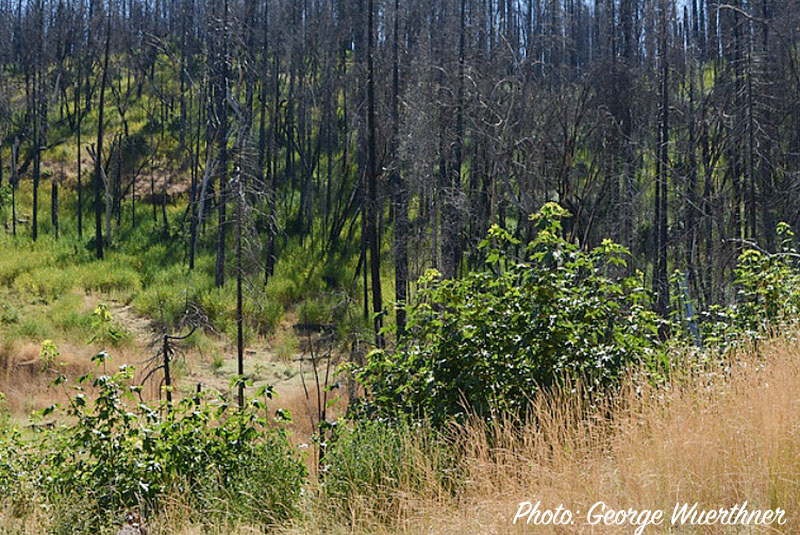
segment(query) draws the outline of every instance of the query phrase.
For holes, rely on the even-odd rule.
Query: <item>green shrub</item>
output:
[[[206,474],[200,482],[202,490],[199,494],[200,509],[213,515],[225,511],[227,515],[264,525],[273,525],[298,513],[300,497],[306,474],[305,465],[301,463],[283,433],[275,431],[261,432],[260,438],[253,434],[252,442],[238,457],[220,469],[219,464],[206,469]]]
[[[206,290],[199,294],[197,301],[200,307],[206,316],[210,325],[218,332],[225,332],[230,330],[235,324],[235,308],[236,300],[235,295],[232,291],[230,286],[224,286],[220,288],[215,287]]]
[[[800,313],[800,271],[797,252],[793,246],[794,234],[786,223],[778,223],[776,234],[780,242],[780,250],[773,254],[760,249],[746,249],[739,255],[735,269],[735,278],[736,300],[727,306],[712,304],[698,313],[698,327],[705,356],[724,356],[729,349],[745,343],[753,343],[766,336],[772,336],[780,332],[786,325],[796,321]],[[680,341],[689,342],[687,330],[673,329],[673,337]],[[681,319],[683,310],[675,314]],[[680,326],[677,320],[674,326]]]
[[[139,293],[133,300],[134,309],[139,313],[150,317],[162,327],[172,327],[184,316],[189,306],[194,300],[196,293],[194,288],[177,284],[163,283],[156,283]]]
[[[180,264],[176,264],[158,272],[149,282],[145,278],[145,289],[137,294],[132,301],[134,309],[141,314],[149,317],[159,323],[161,327],[172,328],[181,320],[191,306],[200,304],[200,295],[213,287],[213,279],[201,271],[197,270],[188,270]]]
[[[267,298],[271,300],[276,299],[286,308],[298,301],[303,297],[312,297],[318,295],[325,290],[326,283],[322,278],[326,265],[320,257],[319,252],[307,247],[302,246],[297,242],[293,242],[281,252],[279,261],[276,265],[274,274],[267,283],[266,292]]]
[[[91,314],[82,311],[82,298],[78,295],[72,294],[68,294],[55,301],[51,306],[49,310],[49,315],[52,322],[55,327],[73,335],[77,338],[85,341],[91,336],[92,320]]]
[[[786,223],[780,223],[777,228],[777,234],[782,245],[779,253],[771,254],[758,250],[750,249],[743,251],[739,257],[735,272],[737,277],[735,283],[738,287],[738,303],[731,309],[733,322],[740,331],[751,333],[770,332],[784,322],[800,315],[800,271],[795,264],[797,252],[792,246],[794,234]]]
[[[15,500],[24,499],[19,494],[21,487],[20,483],[29,478],[28,469],[28,447],[23,441],[20,433],[8,423],[4,407],[0,416],[0,495],[6,500],[10,498]]]
[[[278,302],[259,298],[251,300],[245,300],[244,305],[244,314],[245,318],[257,331],[261,335],[267,335],[272,333],[279,324],[284,312],[284,307]]]
[[[296,512],[305,474],[304,464],[297,458],[283,432],[271,429],[262,416],[265,406],[255,401],[241,410],[232,410],[219,398],[209,400],[189,399],[179,402],[169,411],[166,406],[154,408],[140,403],[134,412],[136,387],[129,386],[134,370],[124,367],[112,376],[86,377],[78,384],[65,413],[74,424],[48,433],[42,451],[44,455],[42,485],[51,501],[70,496],[89,497],[98,518],[142,507],[149,517],[162,507],[167,495],[179,495],[205,516],[212,516],[219,511],[233,511],[245,520],[269,523],[287,518]],[[92,403],[87,399],[82,384],[90,381],[98,396]]]
[[[53,326],[51,321],[47,318],[39,315],[31,316],[26,315],[19,323],[14,325],[13,329],[9,329],[9,339],[16,338],[22,340],[40,340],[52,336],[53,332]]]
[[[99,303],[92,313],[90,319],[91,336],[88,343],[110,344],[113,346],[118,346],[130,339],[130,334],[124,327],[115,322],[108,306],[103,303]]]
[[[560,219],[568,214],[556,204],[548,204],[532,218],[538,235],[527,247],[525,259],[514,258],[512,250],[519,244],[508,233],[495,226],[482,246],[487,255],[487,268],[458,280],[443,280],[433,271],[421,279],[417,302],[409,309],[408,334],[400,343],[397,353],[374,352],[359,375],[369,394],[364,410],[391,415],[401,413],[428,416],[436,425],[453,418],[464,419],[471,411],[485,418],[523,411],[536,391],[569,376],[583,380],[590,391],[600,391],[613,386],[628,365],[641,359],[651,360],[657,348],[656,316],[645,308],[649,299],[641,275],[617,278],[609,275],[615,265],[624,265],[625,248],[607,241],[587,253],[562,238]]]
[[[20,318],[19,310],[15,306],[10,303],[0,303],[0,323],[5,324],[11,324],[18,323]]]
[[[293,331],[287,331],[281,336],[280,341],[276,344],[275,349],[276,354],[279,360],[286,362],[293,358],[298,353],[300,344],[296,336]]]
[[[257,334],[252,325],[245,320],[243,327],[243,341],[246,346],[251,345],[256,338]],[[238,336],[238,328],[236,322],[233,320],[226,324],[226,329],[224,333],[230,341],[235,342]]]
[[[11,210],[12,187],[10,183],[6,183],[0,186],[0,226],[5,227],[7,220],[10,216]]]
[[[39,356],[40,362],[46,372],[48,370],[57,364],[57,359],[61,354],[56,344],[51,339],[46,339],[41,344]]]
[[[320,277],[325,284],[328,290],[335,290],[345,285],[348,275],[348,270],[346,265],[343,261],[330,259],[324,264]]]
[[[164,264],[165,259],[168,255],[168,250],[166,245],[162,243],[143,244],[141,248],[142,252],[140,259],[141,263],[141,271],[143,275],[143,282],[148,285],[158,278],[164,280],[166,275],[171,278],[175,275],[167,275]]]
[[[330,319],[328,309],[325,304],[321,299],[306,299],[301,304],[298,311],[298,321],[303,324],[320,324],[327,323]]]
[[[225,364],[225,360],[223,355],[217,351],[215,351],[212,356],[212,361],[211,363],[213,372],[217,372],[221,370]]]
[[[267,301],[280,303],[285,308],[290,306],[297,298],[298,294],[297,289],[293,281],[283,278],[283,279],[273,276],[268,281],[264,291],[265,297]]]

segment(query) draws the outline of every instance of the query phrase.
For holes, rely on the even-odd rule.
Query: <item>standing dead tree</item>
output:
[[[161,399],[162,388],[165,393],[168,410],[171,410],[173,399],[173,378],[171,372],[170,365],[174,359],[180,352],[180,342],[184,341],[191,337],[198,328],[200,324],[195,318],[191,323],[191,327],[188,333],[181,335],[171,335],[165,331],[153,341],[153,345],[158,346],[158,350],[156,354],[151,357],[146,361],[144,369],[145,373],[140,383],[143,387],[148,381],[159,373],[163,371],[163,375],[158,385],[159,399]]]

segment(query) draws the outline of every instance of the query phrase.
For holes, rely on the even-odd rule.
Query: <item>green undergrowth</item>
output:
[[[297,515],[307,470],[298,451],[291,445],[286,434],[269,415],[264,403],[255,399],[240,408],[230,405],[221,394],[186,399],[176,404],[143,404],[136,395],[140,387],[132,385],[134,370],[124,366],[114,375],[88,374],[69,387],[67,404],[47,407],[40,416],[63,413],[61,419],[72,424],[42,429],[32,437],[0,419],[0,496],[12,518],[44,517],[42,533],[107,533],[119,519],[133,512],[150,519],[166,511],[176,500],[196,518],[211,525],[242,520],[266,527]],[[67,388],[66,379],[61,375],[54,383],[55,388]],[[265,389],[260,398],[271,398],[271,391]]]

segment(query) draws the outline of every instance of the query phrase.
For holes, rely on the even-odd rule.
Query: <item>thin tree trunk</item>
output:
[[[104,97],[107,80],[110,36],[110,13],[107,17],[106,31],[105,48],[100,90],[98,118],[97,153],[95,160],[94,192],[95,194],[95,242],[97,258],[102,260],[103,256],[102,210],[102,175],[101,177],[102,165],[103,121],[104,109]]]
[[[33,194],[32,219],[32,237],[35,242],[38,237],[38,193],[40,177],[40,163],[41,145],[40,132],[41,128],[40,121],[40,115],[39,94],[40,90],[39,83],[40,74],[37,65],[33,81],[33,141],[34,145]]]
[[[377,195],[376,138],[374,85],[375,79],[373,54],[374,22],[374,0],[368,0],[367,47],[367,84],[368,128],[368,156],[367,169],[368,189],[367,222],[369,238],[370,260],[372,287],[374,326],[376,338],[376,345],[381,349],[384,345],[384,338],[382,333],[383,317],[380,272],[380,250],[378,238],[377,219],[378,204]]]
[[[658,238],[657,243],[656,288],[657,300],[656,307],[658,312],[662,317],[666,316],[669,305],[669,289],[667,271],[667,197],[669,130],[669,65],[667,44],[668,38],[667,34],[668,30],[667,24],[666,5],[662,5],[661,21],[662,91],[661,130],[659,148],[660,153],[657,168],[657,191],[656,200],[657,204],[656,221]]]
[[[56,239],[59,239],[59,229],[58,206],[58,176],[54,173],[51,179],[51,221]]]
[[[77,130],[77,195],[78,199],[77,212],[78,238],[82,238],[83,232],[83,212],[82,183],[81,150],[81,131],[83,115],[80,109],[80,97],[82,81],[82,61],[78,61],[78,85],[75,92],[75,107]]]
[[[394,0],[394,17],[392,61],[392,148],[395,222],[394,240],[395,252],[396,322],[399,336],[405,332],[406,322],[406,309],[408,282],[408,258],[407,249],[408,215],[406,185],[403,178],[398,151],[399,137],[399,6],[399,0]]]
[[[223,49],[220,67],[221,71],[221,80],[218,88],[217,103],[217,109],[220,119],[220,124],[218,134],[218,143],[220,158],[219,183],[218,220],[217,251],[215,269],[215,285],[219,287],[223,286],[225,273],[225,247],[227,228],[226,216],[228,159],[227,148],[228,121],[227,114],[228,70],[227,26],[228,22],[228,0],[224,1],[223,30]]]
[[[242,207],[243,199],[243,195],[241,183],[241,172],[238,172],[236,179],[236,217],[237,221],[236,238],[236,258],[237,264],[236,268],[237,276],[236,286],[237,298],[236,323],[237,323],[237,362],[238,384],[238,400],[239,408],[242,409],[244,405],[244,346],[243,323],[243,294],[242,289],[243,277],[242,254],[242,223],[243,211]]]

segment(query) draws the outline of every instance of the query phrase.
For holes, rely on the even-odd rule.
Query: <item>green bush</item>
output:
[[[179,269],[183,267],[174,263],[172,266],[165,266],[165,260],[169,257],[167,246],[163,243],[149,243],[145,242],[141,244],[142,253],[140,257],[143,282],[147,286],[157,279],[162,281],[168,278],[173,278],[180,275]]]
[[[225,286],[221,288],[210,288],[200,293],[197,301],[207,318],[210,325],[218,332],[225,332],[235,327],[235,308],[236,302],[235,295],[230,286]]]
[[[320,299],[306,299],[301,304],[298,311],[298,319],[301,324],[320,324],[327,323],[330,319],[329,311],[324,302]]]
[[[778,334],[786,325],[796,321],[800,314],[800,271],[797,251],[793,246],[794,234],[786,223],[779,223],[776,234],[780,241],[779,252],[770,253],[760,249],[746,249],[739,255],[735,269],[736,278],[734,282],[736,293],[735,301],[727,306],[712,304],[697,314],[701,345],[707,357],[713,355],[724,356],[729,349],[743,344],[756,342],[762,338]],[[674,322],[679,329],[673,329],[673,338],[687,343],[690,339],[686,328],[681,330],[678,322]],[[684,314],[685,304],[681,303],[681,309],[674,313],[680,320]],[[681,293],[680,287],[674,293]]]
[[[244,314],[246,319],[257,331],[261,335],[267,335],[272,333],[279,324],[284,312],[283,307],[280,302],[257,298],[252,300],[249,299],[244,301]]]
[[[276,355],[280,361],[286,362],[295,357],[299,351],[300,343],[294,331],[285,331],[274,347]]]
[[[271,302],[276,302],[280,304],[284,307],[288,307],[297,300],[298,295],[297,288],[291,280],[272,276],[268,281],[264,291],[266,299]]]
[[[751,249],[743,251],[739,257],[735,272],[737,277],[735,282],[738,288],[738,303],[731,309],[733,322],[740,331],[751,333],[770,332],[786,321],[796,318],[800,315],[800,272],[796,265],[797,252],[792,246],[794,235],[787,223],[780,223],[776,229],[782,246],[778,253],[770,254],[763,251]]]
[[[52,323],[48,318],[40,316],[26,316],[21,321],[13,326],[9,331],[7,335],[7,340],[19,339],[20,340],[40,340],[52,336],[53,332],[53,327]]]
[[[0,303],[0,323],[5,324],[11,324],[18,323],[20,319],[20,315],[19,310],[15,306],[10,303]]]
[[[10,216],[11,210],[12,187],[10,183],[6,183],[0,186],[0,226],[5,227],[7,220]]]
[[[77,338],[85,341],[91,336],[92,322],[92,317],[90,313],[86,313],[82,311],[82,301],[81,296],[73,294],[69,294],[62,297],[53,303],[49,311],[49,315],[55,327],[73,335]]]
[[[485,418],[523,411],[536,391],[569,376],[584,381],[589,391],[600,391],[613,386],[630,364],[641,359],[650,360],[657,350],[657,317],[646,308],[648,300],[641,273],[627,278],[609,275],[625,264],[626,249],[609,241],[586,253],[561,237],[561,218],[569,215],[555,203],[546,205],[532,218],[538,235],[525,249],[526,258],[515,258],[512,252],[519,242],[495,225],[481,246],[487,255],[487,268],[458,280],[443,280],[433,271],[421,279],[417,302],[409,309],[408,332],[395,353],[373,352],[358,376],[369,394],[362,410],[391,415],[403,413],[429,417],[436,425],[453,418],[464,419],[471,411]]]
[[[123,367],[114,376],[84,377],[76,387],[78,393],[71,398],[65,414],[74,425],[49,432],[44,442],[41,484],[49,499],[56,501],[63,497],[88,497],[98,518],[107,517],[109,513],[143,508],[148,516],[160,509],[169,495],[179,495],[198,511],[209,517],[222,510],[233,511],[247,520],[266,524],[286,518],[296,513],[305,474],[304,464],[295,455],[286,437],[262,417],[264,405],[254,401],[241,410],[230,409],[219,397],[211,400],[185,399],[171,408],[135,404],[134,394],[140,387],[129,386],[134,370]],[[98,395],[92,403],[87,399],[82,385],[90,382]]]
[[[320,253],[308,247],[301,246],[298,242],[293,242],[281,252],[280,258],[275,267],[275,273],[268,281],[265,291],[268,299],[277,301],[287,308],[301,299],[319,295],[332,280],[327,282],[322,279],[327,273],[333,277],[338,277],[332,268],[326,268],[327,264],[320,257]]]
[[[23,481],[29,479],[29,448],[23,441],[20,433],[8,424],[7,417],[3,413],[0,417],[0,496],[6,499],[19,500],[26,498],[20,494]]]
[[[114,321],[113,317],[107,305],[103,303],[99,303],[90,316],[90,324],[91,336],[88,343],[94,343],[109,344],[116,347],[131,339],[130,332],[123,326]]]
[[[160,282],[152,285],[138,294],[133,301],[133,306],[136,311],[153,319],[162,327],[173,327],[185,314],[189,306],[196,302],[198,290],[194,287],[187,284]]]

